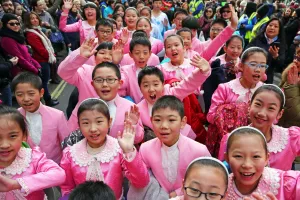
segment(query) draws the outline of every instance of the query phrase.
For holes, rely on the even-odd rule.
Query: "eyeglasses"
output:
[[[105,31],[107,30],[100,30],[102,29],[98,30],[98,32],[100,32],[102,34],[107,34],[108,35],[112,33],[112,31],[110,30]]]
[[[191,197],[197,198],[201,197],[202,193],[204,195],[206,200],[220,200],[225,196],[217,193],[206,193],[202,192],[199,190],[189,187],[184,187],[184,191],[185,190],[187,195]]]
[[[231,11],[229,10],[225,10],[221,13],[231,13]]]
[[[252,68],[263,68],[267,69],[269,66],[266,64],[261,64],[252,62],[248,63],[250,62],[244,62],[244,64],[245,64]]]
[[[11,25],[9,26],[20,26],[20,23],[18,22],[12,22],[7,24]]]
[[[103,84],[105,81],[109,84],[111,84],[116,83],[114,82],[119,79],[114,78],[102,78],[98,77],[98,78],[93,79],[94,82],[98,84]]]
[[[212,28],[211,31],[214,32],[221,32],[223,29]]]

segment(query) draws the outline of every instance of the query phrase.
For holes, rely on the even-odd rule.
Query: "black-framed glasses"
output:
[[[8,23],[10,26],[20,26],[20,23],[18,22],[12,22]]]
[[[98,84],[103,84],[105,81],[109,84],[111,84],[116,83],[114,82],[119,79],[114,78],[103,78],[99,77],[92,80],[94,81],[94,82]]]
[[[199,190],[189,187],[184,187],[184,191],[185,190],[187,195],[191,197],[197,198],[201,197],[202,193],[204,195],[206,200],[220,200],[225,196],[217,193],[206,193],[202,192]]]
[[[221,13],[231,13],[231,11],[229,10],[225,10]]]
[[[261,64],[253,62],[245,62],[243,63],[252,68],[263,68],[267,69],[269,66],[266,64]]]
[[[217,29],[219,28],[212,28],[211,31],[214,32],[220,32],[224,30],[221,28]]]
[[[101,34],[105,34],[109,35],[113,32],[110,30],[104,30],[101,29],[97,31],[101,33]]]

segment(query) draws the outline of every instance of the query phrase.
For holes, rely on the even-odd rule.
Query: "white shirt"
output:
[[[152,116],[152,111],[153,105],[147,102],[148,109],[150,117]]]
[[[115,103],[116,96],[113,100],[105,102],[108,104],[108,105],[110,116],[112,119],[112,126],[113,124],[115,119],[116,113],[116,108],[117,110]]]
[[[28,123],[28,126],[29,134],[31,138],[34,143],[34,144],[38,146],[40,144],[42,133],[42,117],[38,108],[38,110],[33,113],[27,112],[26,113],[26,119]]]
[[[136,72],[136,76],[138,79],[138,75],[139,73],[142,69],[138,67],[137,66]]]
[[[179,161],[179,157],[178,140],[173,146],[169,147],[165,145],[162,143],[161,153],[162,155],[162,165],[164,174],[167,179],[170,183],[174,183],[175,182],[177,178],[177,174]]]

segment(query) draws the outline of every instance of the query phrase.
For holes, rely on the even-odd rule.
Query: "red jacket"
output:
[[[43,62],[48,62],[49,56],[48,52],[44,46],[44,43],[43,45],[42,41],[39,36],[34,33],[30,32],[26,32],[26,39],[29,45],[32,47],[33,53],[32,57],[37,61],[40,63]],[[37,32],[41,32],[39,30],[35,29]]]

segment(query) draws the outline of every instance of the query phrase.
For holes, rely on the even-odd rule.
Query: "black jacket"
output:
[[[296,36],[298,31],[300,27],[300,19],[298,18],[291,18],[288,22],[284,27],[286,36],[286,40],[287,46],[290,46],[293,42],[294,37]]]
[[[1,89],[8,85],[11,79],[11,75],[10,73],[11,69],[13,66],[12,62],[8,61],[9,57],[4,54],[1,48],[0,49],[0,89]]]

